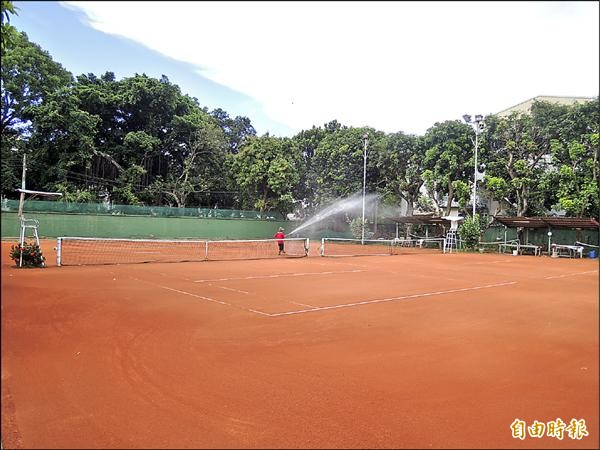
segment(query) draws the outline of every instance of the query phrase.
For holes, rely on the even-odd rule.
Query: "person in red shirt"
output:
[[[277,240],[279,251],[278,255],[285,254],[284,247],[284,238],[285,240],[284,228],[280,227],[279,227],[278,231],[275,233],[273,237]]]

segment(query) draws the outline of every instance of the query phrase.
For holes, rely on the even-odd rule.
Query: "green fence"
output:
[[[129,238],[155,238],[159,239],[194,238],[221,239],[266,239],[271,238],[279,226],[287,226],[281,221],[253,220],[237,219],[233,220],[223,219],[213,219],[182,217],[159,217],[68,214],[54,213],[31,213],[27,212],[25,216],[29,219],[37,219],[40,223],[38,232],[40,237],[53,238],[60,236]],[[19,225],[18,214],[14,212],[1,212],[1,234],[3,239],[19,238]]]
[[[251,219],[284,221],[285,217],[280,212],[272,211],[263,212],[247,210],[239,210],[204,208],[184,208],[130,205],[112,205],[108,203],[79,203],[56,201],[26,200],[24,204],[24,211],[28,213],[37,212],[48,212],[78,214],[123,215],[134,216],[175,217],[217,218],[222,219]],[[19,201],[3,198],[1,204],[1,212],[18,212]]]
[[[271,238],[279,226],[285,226],[286,222],[280,213],[263,213],[256,211],[214,209],[200,208],[179,208],[75,203],[27,200],[24,204],[24,214],[26,218],[39,220],[40,224],[38,232],[40,237],[53,238],[64,236],[128,238],[163,238],[254,239]],[[3,239],[19,238],[18,201],[3,199],[1,203],[1,235]]]
[[[530,228],[523,229],[523,236],[522,243],[525,243],[542,246],[544,252],[548,252],[548,244],[554,244],[573,245],[577,242],[583,243],[589,245],[598,246],[600,238],[600,230],[596,229],[566,229]],[[491,242],[509,240],[517,238],[517,230],[514,228],[510,228],[502,226],[495,226],[489,228],[485,231],[481,240],[487,242]],[[552,231],[552,235],[548,236],[548,231]]]

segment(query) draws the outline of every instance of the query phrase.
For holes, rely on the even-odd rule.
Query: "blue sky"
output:
[[[11,15],[11,23],[20,31],[26,32],[30,40],[38,44],[75,76],[85,73],[100,75],[108,71],[113,71],[118,79],[143,73],[156,78],[166,75],[171,82],[179,86],[183,93],[197,98],[201,106],[206,106],[209,110],[220,108],[228,112],[231,117],[239,115],[249,117],[260,135],[268,130],[271,134],[286,136],[295,134],[293,129],[266,116],[260,104],[250,97],[213,81],[196,73],[193,64],[175,60],[150,49],[132,40],[103,33],[87,25],[85,14],[66,7],[57,2],[45,1],[35,1],[21,2],[17,1],[13,4],[19,8],[18,15]]]
[[[224,109],[232,116],[248,116],[258,133],[288,136],[335,119],[347,126],[369,126],[382,131],[422,134],[436,122],[459,119],[465,114],[491,114],[538,95],[597,96],[599,80],[599,2],[211,2],[207,1],[31,2],[13,1],[19,12],[10,21],[73,74],[113,72],[119,79],[141,73],[158,78],[164,74],[186,94],[197,98],[201,106]]]

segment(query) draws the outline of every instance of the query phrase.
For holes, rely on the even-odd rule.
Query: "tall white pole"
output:
[[[474,126],[475,132],[475,141],[474,164],[473,196],[472,200],[473,204],[472,213],[473,219],[476,213],[477,195],[477,186],[478,164],[478,137],[484,118],[482,115],[475,115],[474,121],[470,115],[463,115],[463,119],[468,125]]]
[[[22,267],[23,256],[24,236],[25,230],[23,226],[23,213],[25,193],[23,192],[26,188],[26,155],[24,152],[23,156],[22,179],[20,198],[18,216],[20,223],[20,235],[19,244],[20,250],[19,263],[19,267]]]
[[[476,212],[477,192],[477,184],[478,166],[477,162],[478,152],[478,141],[479,127],[479,123],[477,120],[475,123],[475,138],[474,171],[473,195],[473,201],[472,216],[474,220]]]
[[[26,189],[26,156],[24,153],[23,156],[22,179],[22,182],[21,187],[22,191],[20,194],[20,198],[18,214],[19,219],[21,219],[23,215],[23,210],[25,194],[23,191]]]
[[[366,169],[367,155],[368,135],[366,132],[363,137],[364,141],[363,165],[363,185],[362,208],[362,231],[361,244],[364,244],[365,236],[365,206],[366,184]]]

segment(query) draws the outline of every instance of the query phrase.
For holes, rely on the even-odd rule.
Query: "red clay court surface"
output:
[[[598,259],[569,259],[491,254],[454,254],[287,259],[247,261],[55,267],[54,240],[41,245],[50,265],[45,269],[15,269],[8,255],[11,242],[2,243],[2,448],[598,448],[599,353],[598,304]],[[561,422],[565,423],[562,440],[547,429],[535,438],[535,423]],[[525,429],[523,440],[512,435]]]

